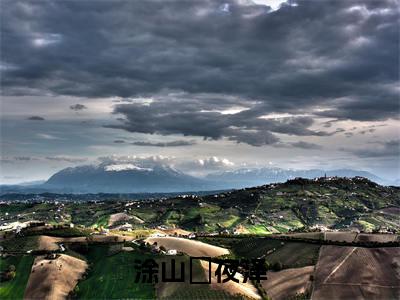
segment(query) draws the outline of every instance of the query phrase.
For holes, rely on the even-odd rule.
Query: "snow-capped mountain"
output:
[[[212,189],[216,187],[209,181],[193,177],[176,170],[167,165],[155,165],[151,166],[128,164],[110,164],[104,163],[99,165],[92,165],[73,167],[64,169],[51,176],[43,186],[50,189],[67,189],[76,192],[90,192],[95,193],[100,192],[119,193],[172,192],[195,191]]]

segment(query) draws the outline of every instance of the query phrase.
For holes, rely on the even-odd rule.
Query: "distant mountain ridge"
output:
[[[137,193],[150,192],[172,192],[187,191],[206,190],[212,188],[210,183],[202,179],[190,176],[170,167],[169,165],[138,166],[131,164],[106,164],[104,163],[97,166],[90,165],[64,169],[51,176],[43,186],[48,188],[59,189],[71,188],[73,191],[86,192],[95,192],[110,193],[114,192],[123,193],[129,193],[133,192]]]
[[[254,186],[272,183],[281,182],[298,177],[307,178],[309,179],[327,176],[330,177],[334,176],[341,177],[364,177],[383,185],[388,185],[388,182],[377,176],[369,172],[349,169],[341,169],[325,171],[320,169],[300,170],[295,170],[276,168],[249,168],[245,169],[240,169],[232,171],[228,171],[210,174],[205,179],[212,180],[219,180],[233,184],[235,184],[236,188],[250,186]]]
[[[364,177],[383,185],[391,184],[369,172],[349,169],[342,169],[326,171],[318,169],[302,170],[296,170],[276,168],[251,168],[213,173],[201,178],[188,175],[168,165],[152,163],[148,164],[114,163],[109,162],[96,165],[86,165],[66,168],[52,175],[45,183],[33,185],[0,185],[1,193],[40,193],[44,192],[67,193],[171,193],[235,189],[281,182],[298,177],[311,179],[325,176],[352,177]]]

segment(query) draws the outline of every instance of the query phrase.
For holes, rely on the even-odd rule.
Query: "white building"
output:
[[[166,254],[167,255],[177,255],[177,250],[173,249],[169,249]]]

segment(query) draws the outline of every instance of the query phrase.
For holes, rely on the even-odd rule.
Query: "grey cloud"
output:
[[[189,146],[194,145],[197,143],[194,141],[176,140],[177,141],[163,142],[155,142],[139,141],[131,143],[133,145],[138,146],[142,146],[161,147],[170,147]]]
[[[311,150],[319,150],[324,148],[320,145],[303,141],[299,141],[297,142],[280,142],[274,145],[274,147],[279,148],[297,148]]]
[[[38,158],[27,156],[18,156],[13,158],[15,159],[13,160],[20,161],[29,161],[38,160]]]
[[[126,142],[123,140],[114,140],[113,142],[117,144],[122,144]]]
[[[37,121],[41,121],[45,120],[45,118],[38,116],[30,116],[32,117],[28,117],[27,120]]]
[[[353,136],[355,134],[351,132],[346,132],[344,133],[347,139],[348,138],[349,138]]]
[[[4,70],[2,78],[2,92],[7,95],[55,94],[88,97],[107,97],[118,96],[124,98],[165,94],[169,91],[183,91],[189,95],[210,94],[239,97],[242,103],[258,100],[263,113],[312,111],[319,106],[330,108],[314,114],[335,119],[347,119],[363,121],[380,120],[398,117],[398,94],[393,87],[397,84],[399,69],[399,13],[397,1],[390,0],[372,1],[342,1],[332,0],[318,1],[298,0],[296,8],[286,5],[273,13],[267,6],[251,5],[250,1],[217,0],[191,1],[101,1],[95,2],[69,1],[6,1],[2,7],[1,50],[4,64],[15,67]],[[215,137],[222,136],[218,130]]]
[[[321,149],[324,148],[320,145],[313,143],[306,142],[302,141],[298,141],[300,142],[291,143],[292,146],[298,148],[313,150]]]
[[[373,148],[369,148],[365,147],[361,149],[341,149],[344,151],[349,152],[359,157],[368,158],[376,158],[395,157],[399,158],[400,156],[400,140],[388,140],[390,141],[380,142],[376,142]]]
[[[138,103],[115,105],[114,113],[124,115],[119,124],[111,124],[104,127],[123,129],[132,132],[167,135],[180,134],[187,136],[197,136],[214,140],[225,138],[229,140],[256,146],[262,146],[276,143],[280,140],[275,134],[283,134],[301,136],[326,136],[334,134],[323,131],[313,131],[308,128],[314,124],[312,117],[297,116],[269,119],[262,118],[264,112],[257,105],[235,114],[225,114],[211,109],[218,109],[223,110],[232,106],[231,99],[220,98],[219,103],[214,103],[214,98],[201,97],[189,100],[180,97],[170,98],[166,102],[161,99],[156,99],[149,104]]]
[[[71,104],[70,109],[76,111],[80,111],[88,108],[85,105],[81,104],[77,103],[79,104],[72,105]]]
[[[62,156],[48,156],[44,159],[51,161],[65,162],[74,163],[78,163],[87,161],[87,158],[78,157]]]

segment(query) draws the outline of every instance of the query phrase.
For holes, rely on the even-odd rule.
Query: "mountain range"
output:
[[[314,178],[326,176],[351,177],[364,177],[381,184],[388,185],[392,184],[368,172],[349,169],[341,169],[326,171],[318,169],[298,170],[275,168],[251,168],[212,173],[200,178],[188,175],[168,165],[136,165],[128,163],[121,164],[111,163],[104,163],[97,165],[86,165],[66,168],[54,174],[45,183],[17,185],[1,185],[1,193],[40,193],[45,192],[68,193],[163,193],[174,192],[203,191],[233,189],[281,182],[298,177],[309,178]]]

